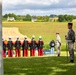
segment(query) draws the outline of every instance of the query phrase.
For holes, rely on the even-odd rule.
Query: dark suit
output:
[[[23,43],[22,47],[23,49],[23,56],[28,56],[28,50],[29,44],[27,40],[24,40]]]
[[[16,40],[15,43],[16,53],[16,57],[20,57],[20,53],[21,43],[19,40]]]

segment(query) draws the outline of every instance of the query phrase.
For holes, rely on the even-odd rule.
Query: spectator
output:
[[[56,41],[52,40],[49,45],[50,45],[51,54],[54,54],[55,42]]]

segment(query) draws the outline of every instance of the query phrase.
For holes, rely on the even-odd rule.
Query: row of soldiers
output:
[[[25,36],[22,44],[21,41],[20,41],[18,36],[15,42],[12,41],[11,37],[9,37],[9,39],[6,44],[4,39],[2,39],[3,43],[3,57],[6,57],[6,47],[8,50],[8,57],[12,57],[13,55],[13,47],[15,47],[16,57],[20,57],[21,56],[20,53],[21,55],[20,50],[21,46],[23,51],[21,52],[23,52],[23,56],[28,56],[28,49],[30,46],[30,56],[35,56],[35,51],[37,46],[38,50],[38,56],[42,56],[43,54],[43,48],[44,42],[42,41],[42,37],[40,35],[39,38],[38,42],[35,41],[35,36],[32,36],[32,38],[30,42],[28,40],[26,36]]]

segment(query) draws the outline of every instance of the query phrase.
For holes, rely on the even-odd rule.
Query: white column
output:
[[[2,52],[2,1],[0,0],[0,75],[4,75],[3,72],[3,65]]]

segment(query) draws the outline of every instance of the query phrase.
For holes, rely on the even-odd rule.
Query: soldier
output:
[[[69,53],[70,55],[70,62],[73,63],[74,61],[74,47],[75,37],[75,33],[73,29],[72,30],[73,23],[68,23],[68,29],[69,29],[68,33],[65,37],[66,41],[67,39]]]
[[[24,40],[22,45],[23,51],[23,56],[28,56],[28,51],[29,43],[26,36],[25,35]]]
[[[11,38],[11,36],[9,36],[9,39],[7,43],[8,53],[8,57],[12,57],[13,55],[13,42]]]
[[[56,48],[58,56],[60,56],[60,52],[61,40],[59,33],[56,33]]]
[[[3,52],[3,57],[6,57],[6,44],[4,39],[2,38],[3,45],[3,49],[2,54]]]
[[[38,56],[43,56],[43,48],[44,42],[42,40],[42,36],[39,36],[38,45],[37,43],[38,49]]]
[[[20,53],[21,43],[18,36],[17,35],[17,40],[15,42],[16,53],[16,57],[20,57]]]
[[[36,46],[37,44],[35,40],[35,36],[32,36],[31,42],[29,46],[30,46],[30,54],[31,56],[35,56],[35,52]]]

